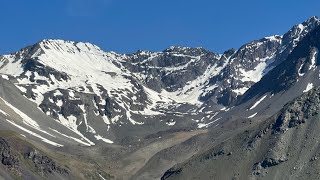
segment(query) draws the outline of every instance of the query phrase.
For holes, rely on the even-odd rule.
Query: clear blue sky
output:
[[[110,50],[123,53],[131,53],[139,49],[157,51],[162,50],[172,45],[203,47],[215,52],[222,52],[230,48],[237,48],[248,41],[275,34],[283,34],[293,25],[301,22],[314,15],[320,16],[320,2],[315,0],[300,1],[296,0],[271,0],[265,1],[255,0],[141,0],[1,0],[0,21],[0,54],[12,52],[43,39],[60,39],[90,42],[96,44],[105,50]]]

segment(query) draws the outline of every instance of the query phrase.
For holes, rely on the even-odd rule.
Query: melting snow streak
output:
[[[8,122],[18,128],[28,133],[29,133],[29,134],[41,139],[44,142],[57,147],[63,147],[63,145],[57,143],[49,140],[43,137],[38,134],[31,131],[19,125],[18,125],[11,121],[7,119],[6,118],[7,122]]]
[[[266,94],[265,96],[258,100],[249,110],[252,110],[253,109],[261,103],[267,96]]]

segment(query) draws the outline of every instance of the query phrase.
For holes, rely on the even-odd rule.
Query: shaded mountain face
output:
[[[51,147],[64,153],[81,157],[85,154],[86,159],[97,163],[83,165],[84,170],[88,165],[92,168],[107,167],[92,174],[82,174],[81,178],[96,177],[125,179],[184,178],[188,176],[188,168],[203,162],[215,168],[204,175],[225,179],[227,176],[215,174],[218,167],[212,165],[213,161],[222,157],[221,163],[233,155],[228,149],[233,146],[243,153],[241,148],[247,140],[246,133],[251,137],[258,132],[269,132],[268,138],[281,138],[281,134],[302,124],[315,115],[318,110],[315,105],[305,106],[315,95],[310,93],[303,96],[307,100],[301,100],[299,107],[290,109],[288,105],[280,112],[284,105],[294,99],[303,94],[320,85],[318,54],[320,35],[320,20],[315,16],[302,23],[294,26],[285,35],[275,35],[250,42],[237,49],[230,49],[221,54],[212,52],[202,48],[196,48],[172,46],[161,52],[139,51],[132,54],[120,54],[113,52],[105,52],[94,44],[60,40],[44,40],[9,55],[0,55],[0,130],[12,130],[31,141],[39,144]],[[242,163],[256,163],[247,168],[245,177],[259,175],[261,169],[283,163],[288,159],[264,155],[262,148],[254,150],[266,159],[257,158]],[[6,149],[5,155],[15,166],[15,159]],[[48,160],[49,156],[41,155],[39,161],[54,161],[54,157]],[[83,159],[72,159],[75,164]],[[175,163],[182,163],[169,170]],[[79,153],[73,150],[78,146]],[[163,159],[159,165],[157,159]],[[195,172],[195,177],[202,177]]]
[[[318,64],[319,66],[318,57],[318,50],[320,46],[319,42],[320,34],[320,29],[318,26],[306,36],[303,40],[298,43],[298,45],[287,58],[286,60],[282,62],[275,68],[262,78],[260,82],[256,83],[251,89],[247,91],[243,97],[243,101],[249,100],[253,96],[264,93],[269,92],[274,94],[283,91],[287,90],[297,83],[300,79],[309,74],[309,70],[310,72],[316,71]],[[315,83],[313,79],[308,83]]]
[[[320,150],[318,146],[319,132],[318,134],[319,124],[319,115],[320,105],[319,107],[320,87],[311,90],[284,106],[282,110],[278,113],[264,121],[248,127],[242,128],[241,132],[232,134],[224,141],[193,157],[189,160],[173,167],[165,172],[161,179],[257,179],[288,179],[319,179],[319,156]]]

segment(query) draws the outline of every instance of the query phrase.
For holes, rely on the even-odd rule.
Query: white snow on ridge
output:
[[[87,87],[87,85],[92,85],[94,89],[100,90],[96,87],[98,83],[108,90],[119,90],[132,89],[133,87],[129,80],[122,76],[128,74],[111,62],[115,60],[109,56],[109,54],[102,51],[96,46],[86,43],[80,43],[68,42],[60,40],[49,40],[39,43],[44,53],[38,54],[39,62],[56,70],[62,72],[66,72],[71,79],[71,81],[57,81],[53,75],[50,75],[50,80],[53,80],[55,83],[48,86],[38,87],[32,90],[38,94],[42,94],[51,90],[55,90],[59,88],[64,89],[80,87]],[[16,76],[20,75],[23,71],[11,71],[9,67],[13,64],[18,64],[22,70],[22,66],[19,60],[14,62],[13,58],[7,65],[0,70],[1,73]],[[35,80],[45,80],[50,81],[47,78],[40,76],[35,72]],[[27,79],[20,79],[18,84],[33,84]],[[85,93],[93,93],[86,89]],[[114,76],[109,73],[116,74]],[[54,95],[62,95],[60,93]],[[37,102],[38,105],[41,102]]]
[[[49,140],[43,137],[38,134],[31,131],[17,124],[10,120],[6,119],[6,121],[18,128],[22,130],[23,131],[27,132],[27,133],[36,137],[40,139],[44,142],[57,147],[63,147],[64,145],[59,144],[55,142]]]
[[[120,91],[124,96],[129,97],[128,90],[135,91],[132,83],[124,76],[131,75],[123,67],[119,67],[114,64],[115,61],[119,61],[124,57],[119,57],[111,53],[106,53],[96,46],[89,43],[76,43],[71,41],[55,40],[45,40],[39,43],[42,51],[37,52],[32,56],[38,58],[39,62],[58,71],[67,73],[70,78],[68,81],[59,81],[52,75],[47,79],[36,74],[35,75],[35,80],[40,80],[53,81],[54,84],[49,83],[49,86],[43,85],[39,85],[34,89],[32,91],[37,94],[35,102],[39,105],[43,100],[43,94],[60,88],[63,89],[77,89],[79,86],[85,89],[84,93],[91,93],[100,95],[100,90],[97,85],[104,87],[107,90],[109,95],[117,100],[118,103],[123,101],[116,95]],[[148,115],[160,114],[152,110],[156,105],[156,102],[172,103],[173,100],[179,103],[202,104],[198,99],[202,92],[207,92],[215,88],[215,86],[205,87],[207,81],[209,77],[216,75],[223,69],[228,62],[224,62],[225,65],[217,67],[217,64],[208,67],[203,76],[201,76],[197,79],[189,82],[185,87],[175,92],[169,92],[163,91],[160,95],[147,92],[153,91],[146,87],[144,89],[149,96],[150,104],[144,111],[136,112],[131,112]],[[19,67],[19,71],[15,70],[1,69],[0,73],[8,74],[14,76],[20,75],[23,71],[19,59],[13,63],[14,57],[9,56],[11,59],[5,67],[13,65]],[[19,83],[15,85],[21,89],[23,84],[33,84],[27,79],[18,79]],[[200,56],[190,56],[191,60],[187,65],[193,62],[200,60]],[[177,68],[165,69],[168,71],[173,71],[185,68],[186,64]],[[128,118],[133,124],[139,124],[132,120],[130,112]],[[93,88],[93,92],[90,91],[86,86],[90,86]],[[30,76],[32,72],[27,72],[26,76]],[[126,109],[127,109],[124,103],[120,105]],[[63,105],[59,100],[58,106]],[[114,94],[111,92],[117,92]],[[58,95],[56,92],[54,95]]]
[[[272,35],[274,36],[265,37],[265,39],[267,39],[271,41],[281,41],[281,36],[279,35]]]
[[[65,72],[71,78],[66,81],[62,80],[58,81],[51,73],[49,78],[44,77],[35,72],[34,80],[44,80],[48,82],[53,81],[53,83],[49,83],[49,85],[38,85],[32,90],[36,97],[33,101],[39,106],[44,99],[43,94],[53,91],[55,96],[63,94],[57,89],[71,89],[85,93],[94,94],[101,96],[100,86],[107,90],[109,96],[114,98],[117,103],[126,110],[130,109],[129,105],[125,104],[121,98],[122,97],[129,97],[130,93],[134,94],[136,90],[130,79],[125,77],[131,75],[125,68],[116,66],[113,61],[121,61],[116,56],[111,53],[106,53],[96,46],[89,43],[76,43],[71,41],[55,40],[45,40],[39,43],[42,51],[37,52],[32,56],[38,58],[40,63],[61,72]],[[14,76],[19,76],[23,71],[21,60],[14,59],[14,56],[7,56],[11,58],[6,66],[0,70],[0,73],[6,74]],[[150,104],[145,110],[137,113],[148,113],[145,115],[154,114],[160,114],[151,110],[155,106],[157,101],[172,102],[172,100],[166,97],[156,98],[149,96]],[[18,83],[16,85],[20,90],[26,92],[26,89],[22,86],[36,83],[30,81],[29,78],[25,78],[23,79],[18,79]],[[74,124],[74,118],[70,117],[67,121],[72,121],[67,123],[66,119],[60,118],[61,123],[65,125],[69,124],[69,127]],[[133,124],[143,124],[133,120],[131,117],[131,112],[127,112],[127,116],[129,121]],[[69,98],[74,98],[75,94],[70,91]],[[56,105],[62,106],[63,102],[59,99]],[[26,74],[27,77],[31,77],[31,72],[27,71]],[[15,70],[10,66],[19,67],[19,70]],[[149,90],[148,88],[144,87],[145,92]],[[88,86],[92,87],[92,90],[86,87]],[[122,96],[118,96],[120,92]],[[9,59],[7,57],[4,61]]]
[[[313,83],[308,83],[307,87],[306,88],[303,92],[304,93],[310,91],[313,87]]]
[[[121,69],[117,67],[112,63],[113,59],[107,56],[107,54],[102,51],[97,47],[90,44],[80,43],[77,44],[65,42],[60,42],[55,40],[55,41],[43,42],[40,46],[49,46],[50,49],[46,49],[43,47],[44,53],[39,56],[40,62],[59,71],[63,72],[67,72],[69,76],[71,76],[72,81],[65,84],[73,83],[73,87],[81,85],[82,87],[86,87],[86,80],[88,84],[100,84],[108,90],[116,89],[131,88],[133,87],[126,78],[121,76],[127,73],[123,73]],[[111,76],[110,74],[106,74],[106,71],[113,73],[115,73],[115,76]],[[57,51],[56,46],[64,50],[62,51]]]
[[[253,106],[248,109],[251,110],[258,106],[267,96],[266,94],[265,96],[264,96],[257,101],[256,101],[254,105],[251,105]]]
[[[144,123],[136,121],[134,114],[155,115],[161,114],[161,112],[152,111],[158,106],[163,105],[157,102],[163,102],[163,104],[172,104],[174,100],[177,103],[188,103],[198,105],[202,104],[198,98],[213,90],[218,87],[218,84],[208,86],[208,79],[217,75],[223,70],[230,61],[230,58],[222,62],[218,62],[213,65],[209,65],[203,74],[196,79],[188,82],[186,85],[175,92],[168,92],[163,90],[160,94],[142,85],[148,96],[148,106],[142,111],[132,111],[129,104],[124,101],[121,97],[130,97],[137,92],[136,88],[126,76],[131,76],[131,73],[123,67],[115,65],[115,62],[125,61],[115,54],[104,52],[98,47],[89,43],[77,43],[69,41],[57,40],[46,40],[39,43],[41,50],[37,51],[32,57],[38,58],[39,62],[58,71],[67,73],[70,79],[58,81],[52,73],[48,78],[35,73],[34,80],[46,80],[50,85],[37,85],[32,91],[37,94],[35,102],[40,105],[44,99],[42,95],[51,91],[55,91],[54,95],[63,95],[58,89],[65,89],[72,90],[69,94],[69,98],[74,98],[78,92],[88,93],[97,95],[101,97],[101,87],[107,90],[108,95],[125,110],[128,121],[134,125],[140,125]],[[268,57],[264,59],[259,59],[260,63],[252,71],[241,71],[244,81],[259,81],[263,75],[269,61],[273,57]],[[84,113],[84,122],[77,122],[77,118],[73,116],[65,117],[59,115],[60,123],[78,134],[85,139],[85,138],[77,129],[81,123],[85,123],[88,131],[89,127],[86,117],[88,113]],[[4,69],[0,69],[0,73],[16,76],[20,75],[23,71],[20,60],[9,56],[5,59],[12,58]],[[190,56],[190,61],[186,64],[182,64],[177,67],[169,67],[163,69],[169,73],[184,69],[189,65],[200,60],[202,56]],[[22,89],[24,85],[35,84],[35,82],[30,82],[29,78],[18,79],[16,86]],[[110,120],[104,115],[103,120],[108,127],[122,118],[118,116]],[[245,93],[248,88],[244,87],[233,91],[239,95]],[[58,99],[57,105],[61,107],[64,103]],[[88,139],[86,139],[91,146],[95,144]],[[27,77],[31,76],[32,72],[26,72]],[[275,36],[269,40],[278,40]],[[152,57],[144,61],[152,60]],[[106,104],[102,100],[101,105]],[[183,56],[175,54],[174,56]],[[85,109],[81,106],[81,110]],[[92,91],[89,87],[88,86],[92,87]]]

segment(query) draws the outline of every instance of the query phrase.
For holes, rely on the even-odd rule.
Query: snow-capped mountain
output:
[[[204,122],[211,120],[226,106],[232,105],[252,86],[289,56],[293,50],[305,36],[319,25],[319,21],[315,16],[303,23],[295,26],[289,32],[282,36],[277,35],[256,40],[244,45],[238,50],[231,49],[221,54],[213,53],[202,48],[176,47],[171,47],[161,52],[139,51],[133,54],[119,54],[112,52],[105,52],[94,44],[60,40],[44,40],[34,45],[22,49],[15,53],[1,57],[0,72],[3,78],[13,82],[25,97],[36,104],[41,111],[80,136],[88,138],[89,144],[94,144],[92,139],[97,140],[102,139],[106,142],[111,143],[118,138],[121,127],[151,125],[164,130],[173,127],[203,127]],[[126,136],[133,136],[129,132]]]
[[[293,27],[285,34],[266,37],[248,43],[237,49],[230,49],[221,54],[198,48],[172,46],[160,52],[141,51],[131,54],[121,54],[113,52],[107,52],[90,43],[47,39],[8,55],[0,55],[0,109],[1,127],[15,131],[23,137],[35,142],[40,141],[47,145],[69,152],[77,145],[103,152],[111,152],[112,156],[104,158],[118,163],[109,170],[126,180],[128,176],[146,173],[148,169],[138,171],[137,166],[144,167],[147,161],[158,156],[157,152],[176,152],[173,147],[183,147],[187,154],[175,154],[177,162],[188,159],[200,150],[195,146],[188,147],[183,143],[194,136],[199,138],[197,142],[205,148],[209,148],[211,140],[229,133],[238,132],[238,124],[267,119],[279,111],[286,103],[320,85],[318,62],[318,51],[320,47],[320,20],[316,17],[312,17],[306,21]],[[161,166],[163,172],[173,165],[172,162]],[[170,171],[163,178],[171,176]],[[125,171],[123,176],[119,169]],[[79,154],[86,152],[85,148]],[[129,165],[122,162],[131,162]]]

